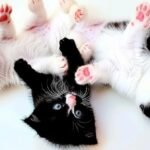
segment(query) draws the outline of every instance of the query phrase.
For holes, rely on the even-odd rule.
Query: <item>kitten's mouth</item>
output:
[[[76,104],[76,96],[72,94],[67,94],[66,97],[66,104],[68,105],[69,109],[68,114],[70,111],[74,112],[74,108]]]

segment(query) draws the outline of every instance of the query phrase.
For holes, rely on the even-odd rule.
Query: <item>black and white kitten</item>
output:
[[[45,74],[36,72],[27,62],[22,59],[16,61],[15,66],[15,70],[20,77],[27,85],[32,90],[32,94],[35,107],[34,111],[29,117],[24,120],[27,124],[37,131],[40,136],[45,138],[51,142],[55,144],[67,146],[68,145],[76,145],[74,146],[83,145],[90,145],[97,144],[97,143],[94,114],[89,101],[90,97],[90,85],[77,85],[74,79],[74,74],[78,67],[84,64],[84,62],[75,44],[74,40],[70,40],[65,38],[60,41],[60,49],[63,55],[67,59],[69,67],[66,75],[62,77],[58,75],[53,76],[52,74]]]
[[[82,36],[79,36],[88,42],[94,50],[93,52],[94,60],[92,64],[86,65],[79,68],[76,73],[75,76],[77,83],[83,85],[88,83],[91,84],[108,84],[119,92],[128,96],[132,99],[136,101],[137,105],[141,107],[144,114],[150,117],[150,53],[146,46],[145,42],[149,32],[150,28],[150,3],[143,2],[137,6],[135,15],[133,19],[128,23],[126,27],[124,26],[118,29],[118,28],[111,27],[106,23],[102,29],[100,25],[88,26],[85,31],[85,27],[78,32],[79,34],[82,33]],[[146,44],[149,49],[149,37]]]

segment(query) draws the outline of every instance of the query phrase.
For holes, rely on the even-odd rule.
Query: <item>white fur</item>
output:
[[[96,83],[109,84],[119,92],[129,96],[131,98],[136,100],[138,105],[143,104],[149,105],[150,101],[150,93],[149,95],[150,87],[150,77],[149,79],[150,73],[149,69],[150,67],[150,54],[147,49],[142,50],[146,36],[148,32],[149,26],[146,28],[144,26],[149,24],[150,16],[147,16],[143,21],[139,21],[134,17],[133,21],[128,24],[126,30],[122,29],[116,30],[118,29],[104,27],[102,30],[100,27],[92,27],[93,32],[91,32],[94,36],[90,38],[88,34],[84,34],[86,42],[89,42],[94,50],[94,58],[93,65],[89,65],[79,68],[76,74],[76,80],[78,84],[92,83],[90,84]],[[90,73],[89,77],[84,75],[84,69],[87,67]],[[150,8],[150,4],[144,3],[149,10]],[[132,27],[132,22],[135,24]],[[96,30],[95,34],[92,33]],[[87,31],[88,29],[91,27],[87,27]]]
[[[76,22],[75,18],[75,14],[79,7],[72,2],[72,5],[68,13],[64,13],[65,5],[68,5],[69,0],[63,1],[62,8],[52,19],[48,19],[48,15],[46,13],[43,2],[42,0],[34,0],[34,4],[32,0],[28,0],[28,6],[32,13],[30,17],[29,22],[26,23],[25,30],[15,38],[15,34],[12,34],[12,30],[13,26],[12,19],[10,24],[5,23],[1,22],[0,25],[1,32],[0,51],[0,89],[6,86],[14,84],[20,84],[20,81],[14,70],[14,62],[20,58],[27,60],[36,70],[47,73],[48,72],[62,74],[67,70],[67,62],[65,58],[61,56],[61,53],[59,49],[59,41],[67,35],[75,23]],[[5,38],[11,38],[11,39],[2,40]],[[65,68],[62,67],[66,64]],[[10,26],[10,31],[8,27],[8,26]],[[37,26],[36,28],[33,26]]]

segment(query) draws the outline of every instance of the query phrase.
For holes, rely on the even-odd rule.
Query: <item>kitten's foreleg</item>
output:
[[[100,62],[79,67],[75,74],[75,79],[77,83],[81,85],[88,84],[109,84],[111,79],[111,75],[113,70],[113,64],[112,66],[111,62],[107,61],[100,61]]]
[[[86,12],[85,8],[84,8],[80,6],[76,3],[72,1],[70,3],[70,0],[60,0],[61,2],[61,6],[65,13],[66,12],[67,12],[69,16],[70,20],[70,29],[75,25],[82,22],[84,20],[86,13]],[[91,50],[89,47],[89,45],[84,41],[79,33],[75,32],[72,30],[70,30],[69,34],[66,36],[69,37],[67,38],[74,39],[79,50],[85,62],[87,62],[91,56],[92,51]],[[69,6],[71,7],[65,11],[64,8],[68,7]],[[69,4],[72,2],[72,5]],[[66,6],[63,6],[64,5]]]
[[[68,64],[66,58],[62,56],[53,55],[51,56],[41,58],[37,58],[37,59],[31,61],[30,64],[32,67],[32,68],[41,73],[52,74],[60,75],[64,75],[66,72],[68,68]]]
[[[7,5],[1,5],[0,8],[0,39],[9,39],[14,38],[16,33],[12,19],[11,20],[12,7],[6,4]]]
[[[16,72],[23,81],[32,89],[35,89],[33,88],[38,89],[38,88],[40,89],[42,85],[40,81],[42,80],[43,82],[43,84],[47,84],[47,76],[48,76],[49,80],[53,80],[51,79],[53,78],[51,74],[48,75],[42,73],[40,73],[34,70],[25,60],[21,59],[19,59],[19,60],[15,62],[14,67],[14,68]]]
[[[47,20],[47,15],[46,10],[44,6],[43,0],[28,0],[28,7],[32,14],[28,24],[26,28],[29,29],[33,28],[34,27],[38,26],[46,22]]]
[[[92,47],[91,49],[88,43],[84,43],[79,49],[80,53],[81,53],[82,57],[84,60],[84,62],[88,62],[92,57],[93,52]]]
[[[136,10],[136,14],[133,19],[128,25],[124,33],[123,40],[123,44],[125,47],[132,48],[142,48],[144,44],[144,42],[146,38],[146,34],[148,33],[148,29],[150,28],[150,4],[144,2],[137,6]]]
[[[66,58],[68,62],[69,69],[68,70],[68,75],[69,73],[71,77],[72,75],[74,79],[74,74],[78,67],[84,65],[84,62],[82,57],[78,49],[77,48],[75,43],[74,40],[65,38],[61,40],[60,41],[60,48],[59,48],[62,53],[63,56],[66,57]]]

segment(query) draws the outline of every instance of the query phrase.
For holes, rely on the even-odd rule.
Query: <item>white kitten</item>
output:
[[[127,95],[136,100],[137,104],[142,107],[143,110],[146,115],[150,116],[149,106],[150,104],[150,54],[148,50],[144,48],[144,43],[147,34],[150,27],[150,3],[143,3],[136,7],[136,15],[132,21],[128,25],[126,29],[122,28],[118,29],[110,27],[109,28],[107,24],[102,30],[101,25],[97,25],[89,27],[88,26],[86,30],[90,33],[83,36],[87,43],[88,41],[94,50],[94,58],[93,64],[86,65],[79,68],[76,73],[76,80],[78,84],[84,84],[88,83],[92,84],[96,83],[109,84],[118,91]],[[85,31],[85,27],[84,26],[84,33],[89,33]],[[78,32],[79,34],[82,32]]]
[[[59,41],[67,35],[76,22],[79,22],[84,16],[83,10],[78,6],[71,0],[60,0],[61,9],[63,10],[53,18],[49,19],[45,10],[44,5],[42,0],[28,0],[28,4],[29,8],[32,13],[32,17],[26,27],[26,30],[18,36],[15,35],[15,29],[11,18],[11,14],[12,10],[11,6],[5,5],[0,6],[0,89],[6,86],[13,84],[20,84],[20,81],[13,68],[14,67],[14,63],[17,59],[22,58],[28,61],[33,67],[35,69],[41,72],[49,72],[53,73],[62,74],[67,70],[67,63],[66,59],[60,55],[59,46]]]

